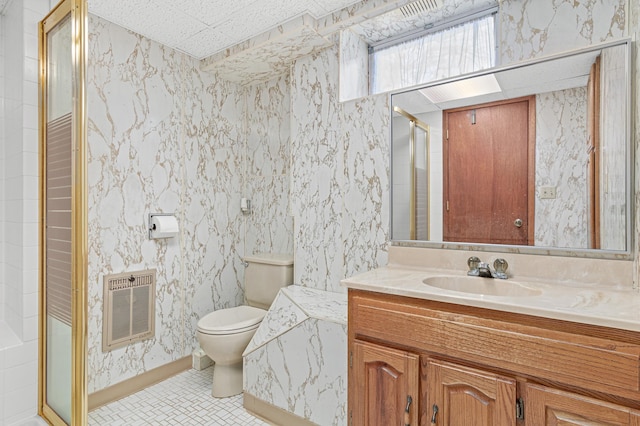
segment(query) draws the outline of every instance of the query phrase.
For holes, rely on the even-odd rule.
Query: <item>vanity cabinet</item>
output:
[[[354,401],[352,425],[417,425],[419,393],[419,356],[413,353],[384,347],[366,342],[354,342],[351,362],[354,381],[354,389],[361,397]]]
[[[429,420],[423,424],[451,425],[514,425],[516,420],[515,410],[516,398],[516,381],[511,378],[480,370],[468,368],[448,362],[437,360],[428,360],[427,365],[426,381],[427,395],[427,404],[426,409]]]
[[[525,407],[527,425],[548,425],[553,426],[560,425],[567,426],[574,425],[578,426],[591,425],[627,425],[640,426],[640,414],[626,407],[579,395],[535,384],[528,384],[526,388]]]
[[[349,289],[349,416],[353,425],[417,425],[432,426],[485,425],[489,426],[592,425],[640,425],[640,333],[603,327],[393,295]]]

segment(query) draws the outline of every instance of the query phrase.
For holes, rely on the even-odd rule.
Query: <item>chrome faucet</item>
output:
[[[467,275],[472,276],[476,276],[490,278],[506,279],[507,277],[506,271],[508,267],[508,263],[505,259],[499,258],[494,261],[492,270],[489,264],[481,261],[478,257],[472,256],[467,261],[468,269]]]

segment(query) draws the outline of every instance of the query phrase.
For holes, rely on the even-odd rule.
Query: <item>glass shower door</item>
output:
[[[41,281],[40,372],[40,414],[55,425],[85,424],[86,410],[84,328],[84,293],[86,270],[84,207],[84,100],[83,86],[84,60],[82,37],[84,26],[84,2],[68,0],[60,3],[41,23],[40,28],[40,127],[41,131],[40,160],[40,277]]]

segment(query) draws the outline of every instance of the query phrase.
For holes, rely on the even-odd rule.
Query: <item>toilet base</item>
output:
[[[212,396],[218,398],[228,397],[240,394],[243,390],[243,366],[242,361],[238,362],[238,363],[223,365],[216,363],[213,368],[213,375]]]

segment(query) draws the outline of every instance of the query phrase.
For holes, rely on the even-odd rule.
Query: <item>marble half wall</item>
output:
[[[347,379],[347,295],[294,286],[282,288],[243,355],[244,371],[244,392],[254,397],[319,425],[346,425]]]

